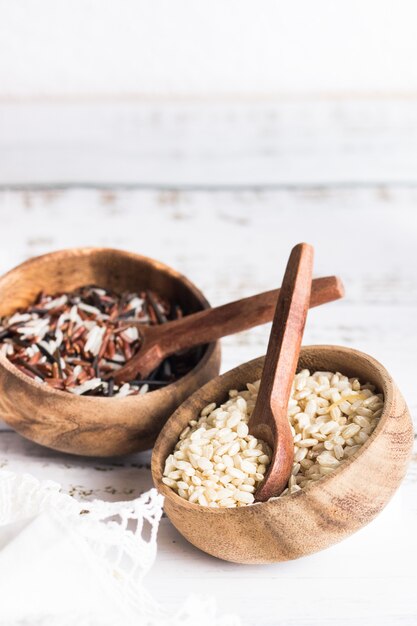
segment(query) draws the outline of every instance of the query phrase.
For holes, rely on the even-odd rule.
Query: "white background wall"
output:
[[[286,0],[18,0],[0,0],[0,186],[46,186],[109,185],[231,187],[323,185],[415,184],[417,180],[417,38],[415,34],[417,3],[413,0]]]
[[[417,5],[414,0],[285,0],[108,0],[0,0],[0,97],[87,96],[178,96],[209,97],[242,95],[249,98],[293,94],[417,94],[417,44],[416,29]]]

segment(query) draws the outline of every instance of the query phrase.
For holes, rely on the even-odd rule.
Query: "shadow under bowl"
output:
[[[248,382],[253,382],[261,377],[264,357],[243,364],[211,381],[184,402],[167,422],[156,441],[152,457],[152,473],[155,486],[165,498],[164,508],[168,517],[181,534],[195,546],[211,555],[232,562],[254,564],[275,562],[294,559],[319,551],[347,537],[369,522],[384,508],[404,477],[412,449],[413,431],[410,415],[404,400],[392,378],[382,365],[370,356],[352,349],[336,346],[310,346],[302,348],[299,361],[299,369],[338,371],[350,377],[358,377],[362,383],[371,382],[384,394],[384,408],[377,426],[365,444],[350,458],[343,463],[332,473],[294,494],[239,508],[209,508],[188,502],[162,483],[164,464],[167,457],[172,451],[182,431],[191,419],[196,419],[202,409],[211,402],[221,403],[227,400],[229,389],[243,390]]]
[[[202,357],[194,368],[183,377],[163,388],[141,395],[118,398],[84,397],[51,388],[26,376],[5,357],[0,355],[0,417],[21,435],[49,448],[73,454],[105,457],[126,454],[150,448],[168,417],[187,397],[218,374],[220,366],[220,344],[216,342],[206,346]],[[34,258],[16,267],[0,278],[0,316],[9,315],[21,307],[25,307],[32,303],[41,291],[51,294],[70,291],[87,284],[94,284],[117,292],[151,289],[181,306],[186,315],[209,307],[208,301],[192,282],[171,268],[155,260],[121,250],[102,248],[82,248],[58,251]]]

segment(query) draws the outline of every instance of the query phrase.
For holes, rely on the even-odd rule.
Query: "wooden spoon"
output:
[[[142,342],[139,350],[124,366],[105,377],[113,377],[117,383],[126,382],[139,376],[144,380],[167,357],[177,352],[214,341],[222,337],[246,330],[258,325],[266,323],[272,320],[280,290],[276,289],[220,306],[195,313],[178,320],[172,321],[159,325],[145,325],[138,322],[129,322],[129,326],[137,326]],[[333,276],[314,279],[312,283],[311,295],[309,306],[313,307],[339,299],[344,296],[344,288],[340,278]]]
[[[288,261],[275,312],[257,400],[249,424],[249,433],[265,441],[273,450],[273,456],[266,476],[255,493],[255,500],[266,501],[273,496],[277,496],[285,489],[292,470],[294,451],[294,445],[287,412],[292,385],[297,366],[305,323],[309,306],[312,281],[313,247],[302,242],[294,247]]]

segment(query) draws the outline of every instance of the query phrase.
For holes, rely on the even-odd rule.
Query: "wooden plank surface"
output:
[[[194,191],[97,189],[0,191],[3,244],[0,250],[1,273],[29,256],[57,248],[79,245],[106,245],[129,249],[161,259],[190,276],[214,304],[276,287],[280,282],[289,248],[297,241],[308,241],[316,246],[315,275],[338,273],[346,284],[346,300],[310,312],[304,343],[337,343],[365,350],[380,360],[395,377],[415,416],[417,407],[415,355],[417,348],[417,336],[414,329],[417,307],[417,250],[415,246],[417,231],[417,190],[414,185],[398,187],[380,184],[366,188],[321,186],[276,190]],[[152,592],[174,609],[187,591],[215,595],[221,612],[236,612],[248,626],[260,622],[265,626],[377,626],[410,626],[417,623],[416,574],[415,562],[416,544],[415,523],[417,519],[417,454],[414,458],[408,476],[393,502],[375,522],[352,538],[323,553],[299,561],[267,567],[244,567],[223,563],[196,551],[180,537],[165,518],[161,524],[157,562],[147,581]],[[3,425],[0,434],[0,466],[60,481],[66,491],[80,498],[127,499],[150,487],[149,452],[109,461],[71,457],[44,449],[24,440]],[[223,340],[223,371],[265,352],[269,328],[264,327]]]
[[[0,101],[0,185],[106,185],[174,186],[247,187],[354,185],[417,183],[417,97],[404,98],[348,98],[344,99],[296,98],[260,101],[218,100],[208,101],[120,100],[103,100]]]

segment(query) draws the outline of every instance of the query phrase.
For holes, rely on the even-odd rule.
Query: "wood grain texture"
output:
[[[4,357],[0,357],[0,411],[4,420],[22,435],[48,447],[78,455],[111,456],[129,453],[151,447],[162,425],[176,407],[191,393],[219,372],[220,350],[218,343],[208,345],[199,363],[186,375],[170,385],[144,395],[110,398],[83,397],[53,389],[26,376]],[[185,312],[193,312],[208,307],[208,303],[200,291],[187,279],[177,272],[157,261],[126,252],[102,248],[86,248],[60,251],[32,259],[12,270],[0,279],[0,315],[7,315],[19,308],[33,302],[40,291],[53,294],[72,290],[85,284],[95,284],[118,291],[147,289],[152,288],[168,299],[179,303]]]
[[[255,406],[249,424],[249,432],[259,439],[267,442],[273,451],[271,462],[264,480],[258,487],[255,493],[255,500],[261,502],[267,501],[274,496],[279,496],[286,487],[291,473],[294,456],[293,438],[287,416],[288,406],[294,376],[296,372],[310,297],[314,254],[312,246],[304,243],[297,245],[292,249],[285,272],[274,316],[262,373],[261,382]]]
[[[142,378],[146,378],[166,357],[189,348],[214,342],[223,337],[247,330],[264,323],[270,322],[274,314],[277,299],[281,289],[277,289],[229,303],[221,306],[193,313],[180,319],[157,326],[137,324],[140,330],[141,344],[139,351],[125,365],[111,375],[118,382],[131,380],[139,373]],[[342,297],[344,292],[343,284],[339,278],[333,276],[320,278],[313,281],[311,293],[308,306],[313,307],[333,301]]]
[[[392,378],[382,365],[370,356],[351,349],[334,346],[310,346],[302,349],[298,366],[314,371],[320,369],[336,371],[371,382],[384,394],[384,409],[377,428],[360,450],[330,475],[295,494],[235,509],[212,509],[189,503],[161,482],[165,460],[174,447],[179,435],[191,419],[195,418],[207,403],[225,401],[229,389],[243,389],[247,383],[258,379],[262,373],[263,358],[246,363],[211,381],[184,403],[167,422],[156,442],[152,456],[152,472],[155,485],[165,498],[165,511],[176,528],[195,546],[218,558],[241,563],[268,563],[298,558],[321,550],[343,539],[367,524],[383,509],[398,487],[405,474],[410,457],[413,440],[413,429],[408,409]]]

